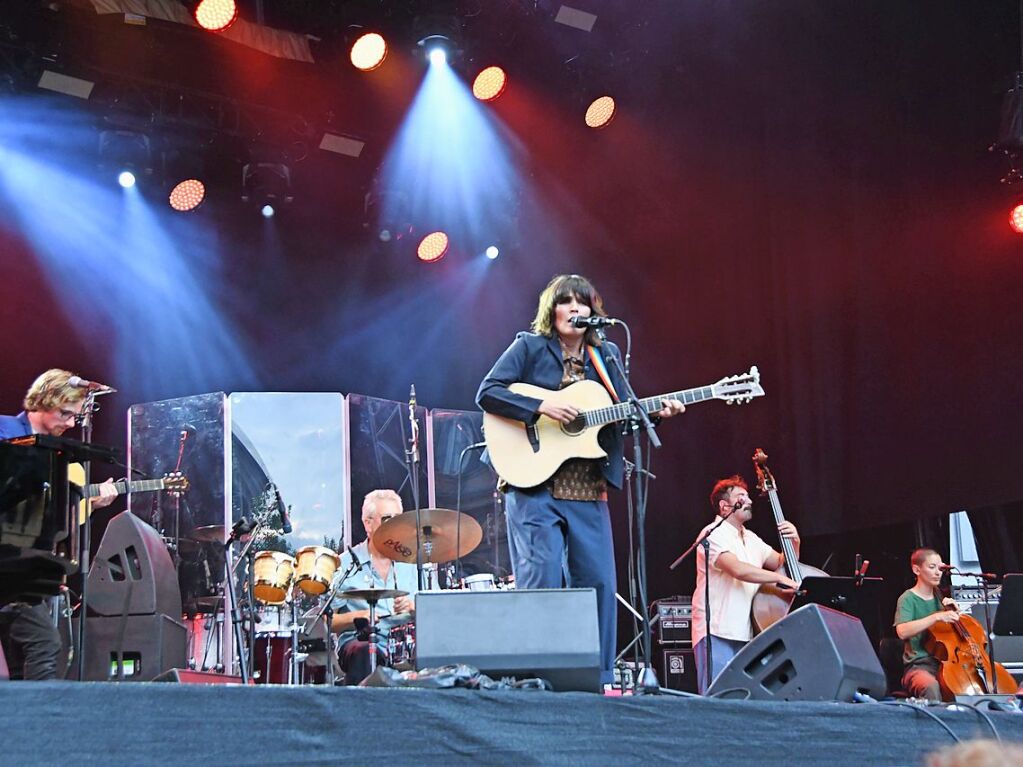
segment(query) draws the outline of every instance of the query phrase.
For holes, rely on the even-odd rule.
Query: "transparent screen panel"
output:
[[[347,500],[344,472],[344,401],[339,393],[233,393],[230,398],[232,418],[232,448],[233,516],[267,517],[271,528],[254,548],[285,551],[291,554],[305,546],[326,546],[337,551],[343,547]],[[278,493],[280,501],[288,508],[292,531],[289,535],[282,532]]]
[[[361,521],[362,500],[367,493],[376,489],[392,489],[400,494],[405,511],[413,509],[414,505],[410,476],[406,462],[410,433],[408,404],[353,394],[348,395],[350,492],[352,514],[351,543],[361,542],[366,536]],[[426,409],[419,406],[416,411],[420,427],[420,439],[418,467],[420,506],[425,509],[432,505],[432,494],[429,482]]]
[[[483,528],[483,538],[478,548],[462,559],[462,572],[466,575],[489,572],[498,578],[511,574],[502,494],[496,491],[497,477],[494,471],[480,460],[482,450],[473,446],[483,441],[482,428],[482,414],[478,411],[462,411],[433,409],[431,413],[432,447],[434,482],[436,502],[439,507],[455,509],[472,516]]]

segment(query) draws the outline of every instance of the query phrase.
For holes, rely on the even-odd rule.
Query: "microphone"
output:
[[[570,324],[577,328],[598,328],[622,324],[620,320],[608,317],[596,316],[585,317],[578,315],[574,315],[570,320]]]
[[[94,392],[113,393],[118,390],[104,384],[84,379],[78,376],[71,376],[68,380],[67,385],[76,388],[83,388]]]
[[[290,509],[284,504],[279,488],[274,484],[274,488],[276,500],[281,518],[282,532],[285,534],[292,534],[292,526],[289,513]]]
[[[356,571],[361,570],[364,565],[360,560],[357,555],[354,551],[353,547],[349,544],[346,549],[353,562],[356,566]]]
[[[948,564],[941,564],[938,569],[944,572],[950,571],[956,569],[954,565]]]

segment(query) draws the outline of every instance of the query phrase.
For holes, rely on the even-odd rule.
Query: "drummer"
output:
[[[351,571],[350,575],[341,583],[338,590],[371,588],[396,589],[408,592],[409,596],[381,600],[376,606],[378,661],[386,664],[385,648],[390,628],[411,621],[414,616],[414,596],[418,589],[417,567],[413,564],[393,561],[376,549],[371,538],[382,523],[402,513],[403,509],[400,496],[392,490],[378,489],[366,494],[362,508],[362,521],[368,538],[342,554],[338,578]],[[338,634],[339,661],[346,677],[346,684],[357,684],[370,674],[369,645],[366,631],[357,631],[357,621],[360,627],[369,620],[369,606],[365,601],[336,597],[333,606],[335,611],[331,629]],[[351,552],[355,554],[361,567],[354,565]]]

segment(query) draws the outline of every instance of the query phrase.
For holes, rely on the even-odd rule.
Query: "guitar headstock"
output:
[[[185,493],[189,487],[189,480],[180,472],[174,472],[163,475],[163,489],[168,492],[174,495],[179,496]]]
[[[746,404],[756,397],[764,396],[765,392],[760,383],[760,375],[757,366],[752,366],[748,372],[723,378],[711,386],[714,398],[723,400],[728,404]]]

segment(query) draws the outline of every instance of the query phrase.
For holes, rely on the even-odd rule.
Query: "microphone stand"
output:
[[[711,682],[712,662],[712,643],[710,630],[711,622],[711,612],[709,586],[709,538],[737,508],[733,505],[732,509],[725,514],[720,516],[712,527],[700,537],[670,565],[669,569],[673,570],[685,560],[699,545],[704,551],[704,607],[706,634],[705,679],[708,688]]]
[[[85,519],[80,539],[78,528],[68,533],[74,536],[73,540],[80,540],[82,549],[80,559],[83,578],[81,584],[78,638],[76,652],[78,660],[78,681],[84,681],[88,601],[88,575],[91,553],[91,520],[92,506],[91,499],[84,497],[85,511]],[[95,396],[110,393],[114,393],[114,389],[107,388],[99,390],[88,389],[80,416],[81,442],[92,445],[93,440],[93,414],[100,409],[95,400]],[[84,486],[91,484],[91,459],[82,462],[84,473]],[[73,516],[76,526],[80,515],[76,512]]]
[[[324,603],[308,626],[303,628],[301,633],[309,637],[312,627],[324,619],[326,626],[325,646],[326,654],[326,660],[325,679],[327,686],[334,686],[335,681],[334,668],[335,663],[332,631],[333,601],[342,584],[349,578],[364,567],[365,563],[353,561],[340,577],[336,579],[331,589],[327,594]]]
[[[415,410],[417,405],[414,383],[410,387],[409,411],[410,433],[409,446],[405,453],[416,522],[416,554],[417,582],[420,590],[424,590],[422,547],[422,529],[418,470],[419,458],[419,425]]]
[[[463,576],[461,564],[460,532],[461,524],[461,505],[462,471],[463,463],[466,456],[470,451],[481,449],[486,447],[486,442],[477,442],[467,446],[461,451],[458,463],[456,489],[456,503],[455,510],[460,513],[456,518],[456,541],[455,574],[456,582],[460,583]],[[498,563],[495,562],[495,571]],[[438,576],[438,587],[439,585],[439,574]]]
[[[249,662],[244,642],[241,614],[234,585],[234,576],[235,566],[232,560],[232,545],[245,534],[252,531],[250,524],[244,517],[235,524],[230,535],[224,545],[225,561],[225,584],[230,604],[232,626],[237,647],[238,662],[242,683],[247,685],[250,679]]]
[[[633,439],[634,464],[638,473],[644,469],[640,431],[640,426],[644,428],[652,446],[659,449],[661,443],[656,433],[652,422],[630,383],[621,362],[615,354],[608,354],[622,380],[626,399],[632,405],[632,412],[628,420]],[[647,499],[647,493],[642,481],[636,480],[636,518],[638,533],[637,577],[640,601],[645,607],[648,603],[647,596],[645,523]],[[650,618],[645,608],[642,619],[644,667],[635,683],[634,694],[658,692],[661,688],[653,665]],[[599,327],[594,330],[601,341],[606,341],[606,333]]]

